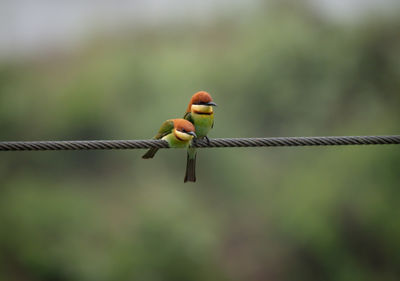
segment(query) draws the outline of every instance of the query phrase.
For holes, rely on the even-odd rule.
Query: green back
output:
[[[187,120],[193,124],[193,120],[191,116],[191,113],[190,112],[186,112],[183,118],[186,120]]]
[[[166,120],[161,126],[157,134],[154,138],[155,139],[160,139],[165,136],[172,132],[174,128],[174,123],[172,119],[168,119],[170,120]]]

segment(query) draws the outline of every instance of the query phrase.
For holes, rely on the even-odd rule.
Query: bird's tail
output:
[[[184,180],[184,182],[190,181],[188,182],[196,182],[195,168],[196,166],[196,155],[197,157],[196,149],[192,148],[189,148],[187,154],[187,159],[186,172]]]
[[[153,158],[156,153],[157,152],[159,148],[151,148],[141,157],[144,159],[148,159]]]

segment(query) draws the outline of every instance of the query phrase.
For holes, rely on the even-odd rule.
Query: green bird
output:
[[[157,134],[153,139],[160,139],[164,140],[168,142],[170,148],[188,148],[190,143],[194,137],[196,137],[195,129],[194,125],[190,122],[184,119],[169,119],[163,123],[159,130]],[[141,158],[145,159],[153,158],[159,148],[150,148]]]
[[[192,96],[185,114],[184,118],[192,123],[195,127],[195,131],[198,138],[206,138],[209,142],[207,135],[209,131],[213,128],[214,124],[214,117],[213,106],[217,106],[217,104],[213,102],[213,100],[209,93],[203,91],[199,91]],[[195,171],[196,161],[196,157],[197,153],[195,147],[188,147],[187,158],[186,174],[184,180],[184,182],[190,181],[195,183],[196,179]]]

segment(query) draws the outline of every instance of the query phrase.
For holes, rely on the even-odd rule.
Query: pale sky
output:
[[[184,0],[101,0],[0,0],[0,57],[8,56],[23,53],[29,53],[39,49],[47,48],[72,47],[84,39],[85,35],[93,31],[111,32],[122,25],[132,28],[142,25],[158,25],[170,22],[185,20],[193,20],[200,22],[217,17],[220,13],[233,12],[246,13],[256,8],[260,0],[204,0],[200,1]],[[400,0],[309,0],[322,12],[333,19],[346,20],[356,18],[368,11],[379,12],[390,11],[394,6],[399,4]]]

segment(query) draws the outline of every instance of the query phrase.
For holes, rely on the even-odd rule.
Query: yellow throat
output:
[[[183,141],[189,141],[193,139],[193,136],[183,132],[177,131],[179,130],[174,129],[174,133],[177,138]]]
[[[208,105],[192,105],[191,108],[192,113],[206,114],[210,114],[213,113],[213,107]]]

